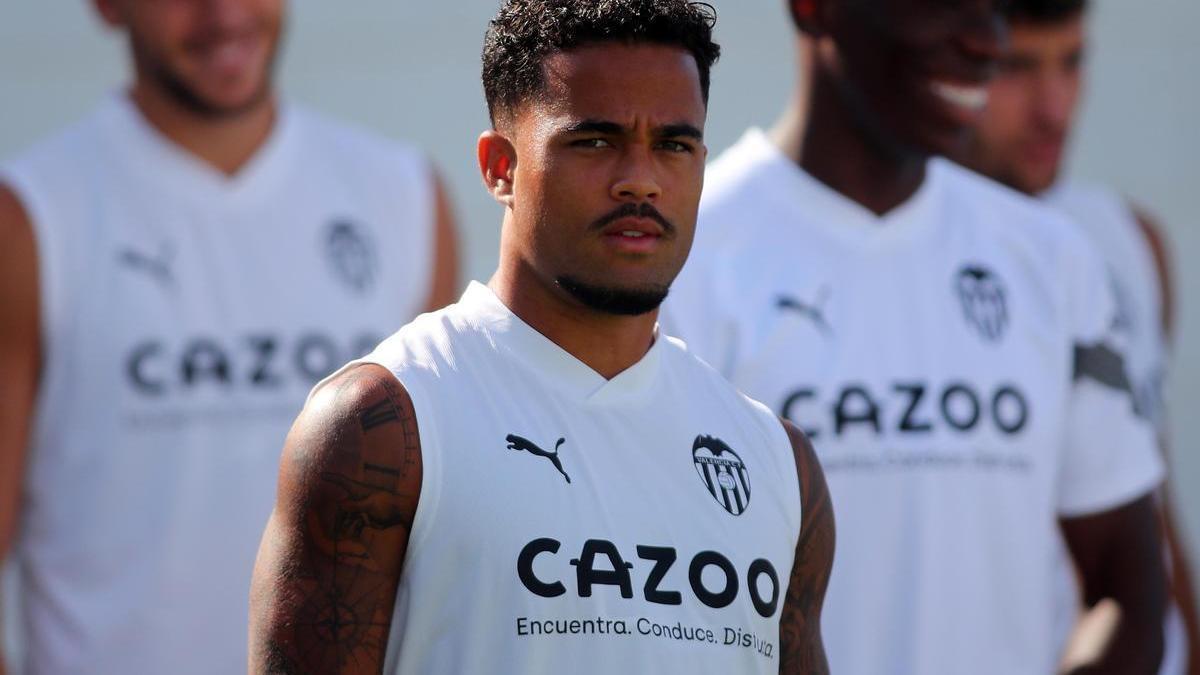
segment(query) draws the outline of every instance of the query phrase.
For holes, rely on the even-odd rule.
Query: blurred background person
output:
[[[1099,258],[1079,231],[1052,211],[945,160],[931,158],[960,148],[981,111],[1004,43],[1001,3],[931,3],[920,0],[792,0],[789,5],[809,64],[796,101],[769,135],[753,129],[709,167],[695,249],[668,302],[668,325],[750,396],[766,403],[807,431],[826,470],[839,526],[839,540],[823,623],[832,672],[861,675],[1054,673],[1063,643],[1054,633],[1061,541],[1064,536],[1090,598],[1111,598],[1121,607],[1121,618],[1102,657],[1077,672],[1153,673],[1161,659],[1164,582],[1153,495],[1163,476],[1151,426],[1137,416],[1110,327],[1115,309]]]
[[[1117,322],[1124,337],[1126,361],[1138,412],[1154,423],[1164,448],[1168,440],[1164,391],[1175,327],[1175,311],[1167,242],[1159,226],[1145,213],[1109,187],[1062,176],[1066,150],[1082,92],[1087,49],[1087,0],[1015,0],[1007,6],[1009,41],[998,73],[989,86],[988,102],[970,142],[957,159],[996,180],[1063,210],[1089,234],[1104,258],[1118,304]],[[1174,510],[1164,488],[1161,503],[1171,575],[1172,600],[1165,629],[1166,645],[1162,673],[1200,673],[1195,602],[1186,552],[1175,525]]]
[[[246,597],[259,534],[272,505],[279,446],[309,387],[340,364],[365,352],[417,313],[449,303],[456,294],[456,253],[449,207],[428,162],[413,149],[336,124],[278,98],[272,75],[286,13],[283,0],[94,0],[95,11],[126,38],[134,75],[130,87],[109,97],[84,119],[4,164],[0,176],[0,448],[0,553],[12,553],[22,594],[21,614],[11,618],[24,637],[25,673],[233,673],[245,669]]]

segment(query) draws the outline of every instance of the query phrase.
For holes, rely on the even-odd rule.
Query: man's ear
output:
[[[118,0],[92,0],[93,7],[102,20],[111,28],[119,28],[124,25],[125,19],[118,4]]]
[[[789,8],[795,26],[802,32],[812,37],[820,36],[827,31],[827,17],[834,3],[827,0],[788,0]]]
[[[496,201],[507,207],[511,207],[513,198],[513,184],[517,161],[515,148],[509,139],[496,130],[489,130],[480,135],[477,146],[478,160],[482,178],[488,190]]]

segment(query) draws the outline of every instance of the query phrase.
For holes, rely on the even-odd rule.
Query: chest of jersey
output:
[[[386,285],[397,281],[381,267],[370,227],[349,208],[322,208],[232,213],[219,209],[185,213],[176,208],[150,209],[119,222],[101,244],[91,269],[94,285],[108,290],[94,299],[82,318],[91,329],[88,341],[98,354],[107,354],[125,411],[148,413],[165,406],[222,405],[248,412],[268,413],[269,406],[284,401],[294,405],[314,383],[344,362],[365,354],[415,307],[396,308],[396,293]]]
[[[971,248],[969,236],[958,242],[949,242],[947,255],[905,256],[892,251],[843,251],[834,256],[802,258],[794,264],[763,270],[747,288],[744,310],[755,317],[741,322],[732,378],[747,391],[802,427],[813,439],[827,471],[951,470],[971,473],[1052,471],[1055,465],[1054,445],[1061,431],[1054,422],[1064,401],[1070,376],[1068,353],[1059,339],[1048,291],[997,252]]]
[[[412,546],[403,583],[417,612],[408,615],[402,655],[431,631],[438,632],[453,622],[492,653],[512,658],[513,672],[538,671],[539,658],[561,664],[585,654],[599,673],[617,667],[646,667],[647,663],[734,664],[745,673],[778,670],[778,625],[798,532],[794,475],[779,475],[778,447],[769,447],[761,433],[700,399],[695,410],[674,403],[684,392],[667,388],[636,406],[590,405],[567,401],[524,369],[504,367],[487,379],[511,383],[502,391],[488,386],[456,391],[454,409],[435,412],[439,468],[426,467],[426,479],[437,480],[439,493],[427,519],[427,531]],[[456,657],[426,653],[412,654],[409,663],[473,670],[473,650]],[[428,612],[425,596],[449,607],[472,606],[469,614]]]

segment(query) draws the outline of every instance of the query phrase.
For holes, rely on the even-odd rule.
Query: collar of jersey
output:
[[[832,236],[863,244],[882,245],[909,240],[935,228],[937,204],[937,187],[940,183],[941,164],[937,159],[927,162],[926,176],[918,190],[904,202],[883,215],[878,215],[813,177],[788,158],[760,129],[752,128],[745,133],[738,146],[766,169],[762,178],[768,187],[764,192],[768,198],[779,200],[815,226],[828,231]]]
[[[485,285],[472,281],[458,303],[471,322],[485,333],[496,346],[510,354],[558,389],[579,402],[595,405],[621,405],[645,401],[657,383],[664,342],[656,325],[654,343],[641,360],[611,379],[605,378],[519,318]]]
[[[246,195],[260,194],[271,183],[279,179],[288,163],[287,154],[292,145],[290,141],[294,135],[294,115],[287,104],[280,103],[276,121],[267,139],[245,165],[234,176],[229,176],[203,161],[159,132],[141,113],[126,92],[117,92],[110,96],[104,114],[117,149],[116,156],[134,164],[129,168],[147,180],[158,182],[163,188],[186,198],[197,196],[210,207],[217,206],[211,199],[219,199],[223,202],[241,199]]]

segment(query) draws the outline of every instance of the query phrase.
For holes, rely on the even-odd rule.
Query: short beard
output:
[[[214,120],[236,117],[259,106],[263,101],[269,98],[273,86],[271,74],[274,70],[278,47],[269,55],[265,74],[261,86],[244,102],[231,106],[221,106],[213,104],[198,93],[164,63],[154,61],[149,52],[135,43],[133,47],[135,51],[139,51],[148,67],[148,75],[167,96],[182,108],[199,117]]]
[[[590,309],[606,314],[622,316],[639,316],[657,309],[666,298],[669,290],[666,286],[656,286],[652,285],[636,289],[624,289],[591,285],[568,276],[561,276],[556,279],[556,283],[574,298]]]

